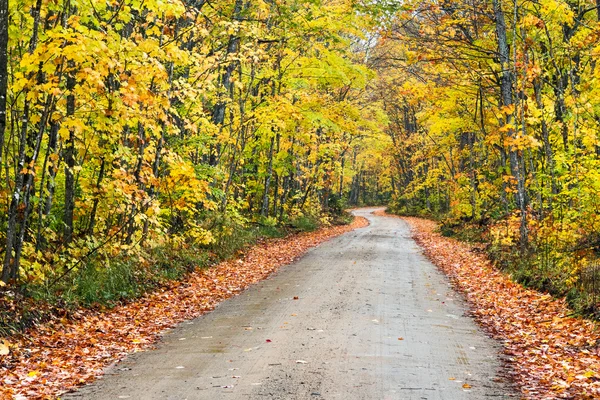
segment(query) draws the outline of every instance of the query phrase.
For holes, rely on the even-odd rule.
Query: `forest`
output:
[[[523,283],[567,298],[578,309],[596,312],[598,279],[597,259],[600,248],[599,184],[600,162],[598,77],[600,2],[594,1],[405,1],[376,47],[384,73],[379,74],[379,95],[389,120],[386,130],[393,142],[393,175],[403,190],[395,192],[392,208],[401,213],[439,216],[444,233],[486,243],[486,249],[499,266]]]
[[[386,203],[394,213],[439,218],[443,234],[486,243],[486,252],[520,282],[570,298],[584,309],[595,310],[595,295],[585,289],[599,278],[594,266],[600,246],[600,218],[597,214],[600,186],[599,98],[600,2],[591,0],[487,1],[462,0],[412,1],[309,0],[222,1],[218,0],[0,1],[0,236],[1,284],[5,291],[18,288],[22,296],[58,296],[63,301],[87,304],[129,297],[197,266],[228,256],[259,237],[347,222],[345,207]]]
[[[145,281],[158,274],[169,278],[176,274],[174,264],[197,264],[214,253],[233,252],[252,235],[277,234],[278,227],[309,229],[341,219],[345,204],[381,202],[391,196],[389,158],[384,157],[391,139],[384,133],[387,119],[371,86],[378,72],[364,62],[373,44],[376,19],[352,1],[128,1],[2,1],[0,8],[0,245],[3,286],[27,288],[34,295],[58,294],[62,297],[96,301],[103,295],[116,299],[134,294],[135,289],[117,282],[125,280]]]
[[[54,398],[98,378],[108,365],[155,344],[169,328],[205,314],[234,296],[253,307],[247,314],[273,324],[267,330],[240,319],[219,341],[232,340],[231,354],[213,346],[206,354],[264,362],[267,373],[286,367],[286,377],[322,364],[337,370],[334,354],[348,344],[362,357],[377,342],[376,356],[400,354],[437,343],[440,355],[451,348],[450,363],[477,356],[498,361],[506,375],[473,379],[483,371],[455,375],[467,367],[433,363],[429,350],[416,355],[412,365],[399,356],[392,360],[414,380],[417,372],[440,388],[487,394],[499,383],[529,399],[570,398],[591,399],[600,397],[600,67],[600,0],[0,0],[0,398]],[[266,360],[264,349],[302,347],[315,336],[335,345],[310,358]],[[220,374],[233,381],[207,387],[211,390],[272,390],[255,379],[245,388],[241,371]],[[460,330],[489,341],[491,356],[471,343],[459,344],[454,335]],[[373,380],[379,389],[403,377],[395,371]],[[403,320],[393,332],[384,317],[392,307]],[[319,323],[337,321],[339,340],[306,317]],[[315,388],[299,383],[310,396],[321,395],[320,379]],[[342,380],[330,390],[360,390],[343,388],[351,375],[337,375]],[[193,374],[198,361],[172,369]],[[333,288],[314,294],[306,281]],[[198,331],[179,340],[210,340]],[[350,352],[343,352],[339,369],[346,370]],[[248,295],[245,288],[273,278]],[[418,336],[435,332],[438,339],[428,342]],[[338,241],[307,251],[337,236]],[[468,307],[456,308],[460,296]],[[348,321],[334,320],[344,312]],[[310,261],[295,262],[306,254]]]

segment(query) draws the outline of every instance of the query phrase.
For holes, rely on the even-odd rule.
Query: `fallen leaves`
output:
[[[81,310],[74,312],[71,318],[57,318],[27,331],[24,335],[12,338],[10,345],[6,342],[0,343],[0,399],[16,398],[39,399],[53,398],[73,388],[92,381],[102,374],[105,367],[129,353],[147,348],[159,339],[163,331],[182,321],[191,319],[210,311],[221,301],[241,292],[250,285],[264,279],[283,265],[291,263],[309,249],[331,238],[369,224],[365,218],[356,218],[352,225],[328,227],[314,232],[291,235],[285,238],[262,241],[248,250],[242,258],[223,262],[211,269],[194,271],[184,281],[174,282],[169,286],[131,303],[104,312],[93,310]]]
[[[9,344],[7,341],[4,340],[0,342],[0,356],[8,355],[10,353],[10,349]]]
[[[494,338],[502,341],[508,360],[509,372],[520,388],[525,399],[600,399],[600,378],[596,375],[600,368],[600,332],[597,325],[590,321],[573,317],[564,299],[555,299],[546,294],[524,288],[493,267],[489,260],[479,252],[474,252],[469,245],[440,235],[436,231],[436,224],[431,221],[415,218],[404,218],[412,227],[415,240],[425,249],[426,255],[450,278],[455,288],[465,296],[472,309],[472,314],[481,326]],[[470,387],[467,383],[462,388]]]

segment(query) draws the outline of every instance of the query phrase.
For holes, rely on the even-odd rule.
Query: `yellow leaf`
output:
[[[505,106],[501,107],[501,112],[507,115],[513,114],[515,110],[515,108],[514,104],[512,104]]]
[[[61,138],[65,140],[69,138],[70,131],[65,127],[63,126],[59,129],[58,133]]]
[[[0,355],[8,355],[10,352],[9,344],[7,341],[3,340],[4,341],[0,342]]]
[[[471,385],[467,384],[469,383],[465,383],[461,386],[465,389],[467,389],[471,388]]]

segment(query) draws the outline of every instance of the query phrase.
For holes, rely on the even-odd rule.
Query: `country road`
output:
[[[155,350],[135,354],[110,368],[104,378],[62,398],[67,399],[237,399],[491,399],[512,398],[513,391],[500,377],[499,345],[484,335],[469,317],[463,300],[451,288],[448,281],[422,254],[412,239],[407,224],[400,219],[371,215],[372,209],[360,209],[354,213],[369,218],[370,226],[343,235],[310,250],[304,257],[238,296],[224,302],[214,311],[171,330]]]

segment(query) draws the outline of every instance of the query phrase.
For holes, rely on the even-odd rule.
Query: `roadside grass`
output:
[[[145,294],[183,279],[193,270],[209,268],[224,260],[234,258],[250,246],[262,240],[273,238],[281,238],[294,233],[314,231],[324,226],[319,218],[311,216],[303,216],[278,224],[249,223],[244,225],[227,221],[218,221],[219,226],[213,227],[215,241],[208,245],[197,245],[179,246],[167,244],[146,249],[143,253],[133,257],[125,255],[113,258],[90,257],[83,267],[67,274],[55,284],[51,279],[47,279],[45,284],[23,284],[17,289],[0,288],[0,321],[0,337],[6,337],[21,332],[30,327],[52,318],[63,318],[79,308],[88,308],[104,310],[139,298]],[[344,212],[329,218],[332,225],[345,225],[351,223],[354,218],[351,214]],[[56,271],[56,276],[60,276],[63,271]]]

